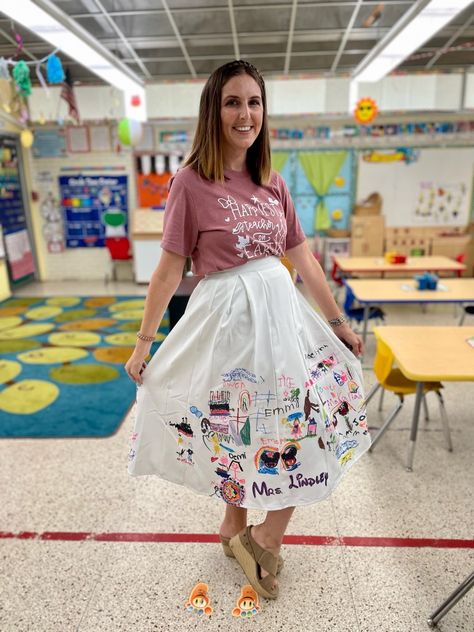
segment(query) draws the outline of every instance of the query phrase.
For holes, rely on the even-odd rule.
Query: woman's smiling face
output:
[[[262,127],[263,115],[263,108],[261,92],[259,85],[251,76],[246,73],[234,76],[223,86],[221,98],[221,116],[224,156],[234,156],[242,151],[245,155],[247,150],[254,142],[258,136]]]

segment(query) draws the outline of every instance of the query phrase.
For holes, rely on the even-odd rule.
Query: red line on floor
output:
[[[0,539],[38,540],[47,541],[90,541],[113,542],[204,543],[219,543],[218,534],[182,533],[120,533],[108,532],[104,533],[82,532],[22,532],[14,533],[0,530]],[[333,536],[288,535],[284,539],[284,544],[322,546],[381,547],[398,547],[465,548],[474,548],[474,540],[457,539],[424,538],[368,537],[345,536],[341,537]]]

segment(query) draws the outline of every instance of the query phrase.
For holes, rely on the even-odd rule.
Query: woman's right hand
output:
[[[125,365],[125,369],[127,373],[131,380],[140,385],[143,383],[142,375],[147,366],[145,359],[149,353],[149,349],[138,349],[136,348],[129,359]]]

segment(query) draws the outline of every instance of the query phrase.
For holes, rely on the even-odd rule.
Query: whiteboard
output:
[[[374,150],[358,152],[357,201],[361,201],[374,192],[379,192],[383,199],[382,213],[386,216],[386,226],[465,225],[469,221],[474,169],[474,148],[424,148],[408,150],[407,159],[403,159],[403,150]]]

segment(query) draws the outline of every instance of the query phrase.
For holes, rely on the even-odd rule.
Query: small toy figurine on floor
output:
[[[188,611],[197,613],[199,615],[212,615],[213,609],[210,605],[210,599],[208,595],[208,584],[200,582],[192,590],[188,601],[186,602],[185,606]]]
[[[251,585],[246,585],[241,588],[241,594],[237,602],[237,606],[233,609],[232,614],[233,616],[246,618],[251,617],[256,615],[260,609],[258,595]]]

